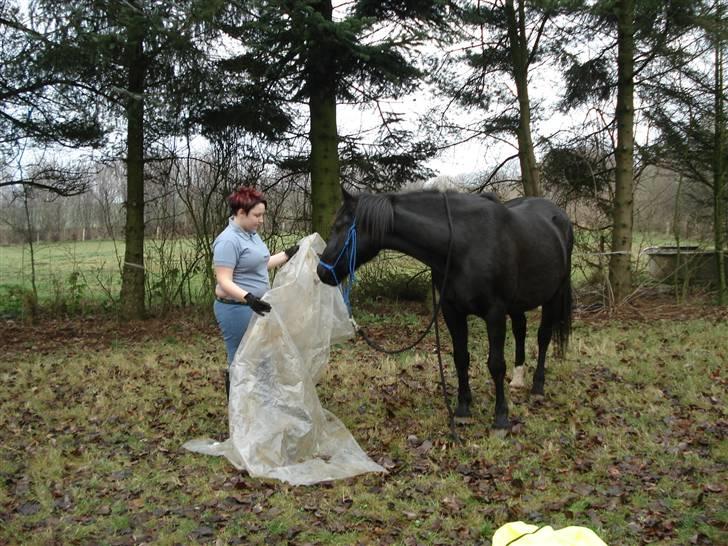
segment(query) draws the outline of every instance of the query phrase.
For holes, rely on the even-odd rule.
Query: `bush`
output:
[[[13,319],[21,318],[27,322],[33,323],[37,317],[38,307],[38,303],[33,291],[18,285],[0,285],[0,300],[2,303],[0,306],[0,317]]]
[[[24,302],[26,298],[26,291],[23,287],[16,285],[10,285],[2,284],[0,287],[0,301],[2,301],[2,305],[0,308],[0,312],[3,318],[14,318],[22,316],[23,312]]]
[[[429,269],[408,259],[404,260],[398,257],[389,257],[385,255],[366,265],[357,272],[357,281],[351,297],[358,303],[380,299],[396,301],[406,301],[425,302],[430,298],[431,290],[431,279]]]

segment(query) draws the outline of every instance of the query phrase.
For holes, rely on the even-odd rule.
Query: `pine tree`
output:
[[[539,167],[537,163],[532,124],[539,114],[530,97],[530,88],[533,84],[532,79],[538,79],[538,70],[549,64],[555,65],[563,53],[562,48],[567,36],[567,21],[562,17],[575,2],[549,2],[518,0],[498,0],[494,2],[475,2],[468,0],[461,3],[460,17],[463,29],[462,44],[463,54],[454,56],[446,62],[440,86],[445,95],[452,97],[462,106],[482,117],[474,124],[480,137],[516,137],[523,189],[526,196],[541,195]],[[515,87],[515,93],[511,93],[510,83]]]
[[[700,200],[702,195],[709,193],[713,215],[713,241],[716,252],[716,262],[718,285],[718,304],[723,305],[727,302],[725,261],[726,225],[725,209],[728,198],[725,179],[728,168],[726,141],[725,97],[726,91],[723,71],[726,34],[724,18],[725,8],[721,0],[698,2],[693,20],[695,30],[684,43],[680,54],[665,59],[666,73],[650,85],[654,105],[649,114],[650,121],[659,134],[658,140],[648,151],[653,162],[667,167],[681,175],[685,181],[688,195]]]
[[[55,28],[42,22],[31,25],[25,12],[17,3],[10,0],[0,3],[0,127],[0,187],[20,185],[49,191],[62,196],[74,195],[86,191],[89,179],[85,169],[57,162],[27,166],[28,154],[34,147],[53,146],[69,149],[81,146],[98,147],[103,144],[104,134],[96,108],[77,109],[78,103],[84,103],[95,94],[84,82],[57,71],[55,59],[62,60],[64,53],[54,41]]]
[[[242,52],[223,62],[233,81],[244,82],[247,87],[265,90],[265,103],[278,107],[280,126],[296,130],[294,122],[295,114],[306,108],[308,124],[307,137],[310,149],[305,166],[311,177],[312,221],[314,231],[326,234],[340,201],[341,163],[337,122],[337,105],[342,102],[355,103],[371,102],[386,96],[397,96],[413,89],[419,80],[420,74],[406,53],[423,39],[426,25],[444,20],[445,3],[437,0],[427,1],[418,0],[376,2],[361,0],[342,7],[335,17],[332,0],[253,0],[243,5],[229,4],[219,20],[219,26],[227,35],[236,39]],[[219,122],[222,118],[211,112],[211,117]]]
[[[180,133],[185,111],[185,97],[191,98],[196,81],[193,75],[202,73],[197,64],[203,64],[205,57],[197,47],[199,36],[220,2],[155,0],[80,0],[70,3],[59,3],[52,0],[39,0],[30,5],[33,28],[23,36],[32,49],[38,51],[37,59],[27,68],[32,74],[45,72],[70,85],[71,89],[83,89],[84,93],[76,97],[76,103],[49,113],[63,115],[69,112],[91,111],[106,134],[112,137],[119,135],[116,121],[120,116],[126,125],[120,148],[127,167],[125,250],[120,298],[123,316],[138,319],[145,314],[144,229],[144,164],[159,138]],[[54,97],[62,96],[67,86],[57,85],[49,88]]]
[[[656,0],[603,0],[586,7],[583,27],[585,32],[598,37],[605,45],[588,59],[580,59],[576,55],[566,72],[567,84],[565,103],[570,107],[607,101],[616,96],[614,120],[604,129],[610,131],[616,128],[616,141],[614,146],[615,188],[612,206],[612,242],[609,266],[609,275],[613,301],[620,304],[632,292],[632,275],[631,260],[633,229],[633,198],[635,171],[634,127],[635,123],[635,94],[643,90],[642,99],[647,99],[647,86],[654,75],[652,71],[663,59],[679,54],[680,38],[690,31],[689,16],[694,4],[688,0],[674,0],[667,2]],[[616,57],[610,53],[616,50]]]
[[[632,285],[631,266],[631,253],[633,229],[633,204],[634,158],[634,38],[635,0],[616,0],[615,13],[617,20],[617,95],[615,117],[617,128],[617,138],[615,154],[615,187],[612,216],[612,240],[609,267],[609,278],[615,302],[621,302],[630,294]]]

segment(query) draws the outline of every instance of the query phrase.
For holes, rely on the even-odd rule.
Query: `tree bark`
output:
[[[529,52],[525,24],[525,13],[524,0],[520,0],[517,17],[513,0],[506,0],[505,4],[508,26],[508,32],[514,80],[516,85],[519,108],[519,124],[517,130],[517,135],[519,150],[519,160],[521,169],[524,192],[526,196],[537,196],[541,195],[540,186],[540,172],[536,161],[534,147],[531,134],[531,113],[528,86]]]
[[[146,69],[143,46],[144,30],[141,21],[132,21],[127,28],[128,97],[126,104],[127,128],[127,187],[125,241],[125,251],[120,298],[122,317],[129,319],[143,318],[145,314],[144,228],[144,92]]]
[[[612,213],[612,252],[609,264],[609,276],[614,303],[619,304],[630,294],[632,285],[631,264],[631,252],[633,232],[633,154],[634,92],[634,0],[618,0],[616,5],[618,24],[618,82],[616,111],[617,135],[615,190]]]
[[[27,239],[29,245],[31,273],[31,283],[32,293],[29,297],[24,298],[24,309],[28,315],[26,318],[30,323],[35,323],[38,316],[38,298],[37,281],[34,242],[34,236],[29,205],[29,193],[30,189],[27,187],[23,187],[23,202],[25,215]]]
[[[329,233],[336,211],[341,201],[336,101],[336,91],[337,75],[331,52],[321,43],[315,43],[309,52],[308,75],[310,122],[310,136],[311,152],[310,156],[312,223],[313,230],[326,238]],[[323,0],[315,5],[320,14],[328,21],[332,20],[332,0]]]
[[[715,115],[713,172],[714,240],[718,278],[718,290],[717,301],[721,306],[726,304],[726,278],[724,245],[725,241],[724,235],[725,221],[724,203],[725,195],[725,168],[724,159],[725,145],[724,141],[725,129],[723,78],[722,35],[722,4],[718,2],[716,8],[715,55]]]

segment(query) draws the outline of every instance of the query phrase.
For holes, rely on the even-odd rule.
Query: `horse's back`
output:
[[[521,197],[503,202],[493,193],[471,194],[459,193],[451,195],[452,207],[467,238],[476,241],[482,240],[484,235],[488,234],[490,240],[494,242],[494,250],[510,240],[518,245],[547,245],[551,242],[565,247],[571,236],[571,222],[563,210],[547,199],[536,197]]]
[[[518,295],[515,299],[526,308],[542,304],[556,293],[570,272],[573,235],[570,219],[562,209],[547,199],[532,197],[524,197],[503,203],[511,216],[511,238],[518,250]]]
[[[519,197],[514,199],[504,202],[504,206],[514,213],[522,215],[526,214],[531,215],[535,214],[544,217],[558,216],[561,219],[565,219],[568,223],[568,218],[562,209],[548,199],[541,197]]]
[[[522,225],[527,231],[535,237],[548,237],[552,227],[556,228],[560,241],[566,244],[570,242],[572,230],[571,222],[564,210],[548,199],[537,197],[520,197],[503,203],[505,207],[512,213],[518,223]]]

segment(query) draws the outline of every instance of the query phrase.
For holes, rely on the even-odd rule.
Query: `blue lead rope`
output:
[[[341,250],[335,260],[332,264],[328,264],[320,260],[320,265],[330,272],[333,276],[337,286],[340,282],[335,272],[335,268],[343,256],[349,248],[347,280],[346,284],[342,289],[342,294],[351,318],[352,312],[350,297],[351,293],[356,277],[355,273],[357,245],[356,219],[355,218],[348,232],[346,240]]]

